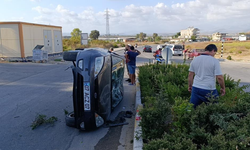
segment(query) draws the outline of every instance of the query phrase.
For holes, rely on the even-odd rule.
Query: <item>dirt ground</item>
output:
[[[228,56],[231,56],[231,60],[234,61],[239,61],[250,62],[250,41],[241,42],[237,41],[227,41],[223,43],[221,42],[198,42],[188,43],[184,46],[187,48],[192,49],[198,48],[196,49],[203,49],[209,44],[214,44],[217,46],[218,50],[217,54],[214,56],[217,58],[227,59],[229,60]],[[223,52],[222,54],[222,50],[223,48]]]

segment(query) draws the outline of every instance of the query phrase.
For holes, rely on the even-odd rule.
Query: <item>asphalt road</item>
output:
[[[133,137],[134,117],[125,119],[129,124],[129,125],[107,128],[102,127],[94,131],[84,132],[77,129],[66,126],[64,118],[64,110],[73,111],[72,94],[72,83],[73,81],[71,69],[64,70],[72,64],[69,62],[57,62],[52,64],[50,63],[0,63],[0,143],[0,150],[55,150],[76,150],[80,149],[87,150],[132,150],[132,145],[131,141]],[[242,84],[249,84],[250,69],[250,65],[245,63],[237,63],[229,61],[221,61],[222,72],[228,74],[236,80],[241,79]],[[111,119],[115,119],[121,112],[126,110],[135,111],[135,86],[129,86],[127,82],[124,81],[125,92],[124,99],[118,106],[111,115]],[[53,125],[42,125],[33,130],[32,130],[30,126],[38,114],[50,117],[54,116],[59,119]],[[137,58],[137,65],[142,65],[153,60],[153,53],[143,53]],[[172,60],[181,63],[183,61],[181,56],[173,56]],[[123,51],[114,51],[119,54],[123,55]],[[142,51],[142,46],[137,49]],[[156,51],[156,45],[152,47]],[[125,73],[125,80],[127,77],[127,73]]]
[[[105,150],[115,150],[132,149],[133,145],[131,141],[133,137],[134,118],[126,118],[127,125],[109,128],[103,127],[93,131],[86,132],[66,126],[65,121],[65,116],[64,111],[67,110],[68,112],[73,111],[72,90],[72,85],[73,81],[71,69],[64,70],[70,66],[71,66],[71,62],[59,62],[54,64],[46,63],[0,63],[0,123],[0,150],[55,150],[76,150],[80,149],[87,150],[96,150],[100,149]],[[114,121],[120,113],[126,111],[135,111],[134,105],[135,99],[135,86],[130,86],[125,81],[127,78],[127,74],[125,73],[124,86],[125,95],[123,100],[113,112],[110,119]],[[54,116],[59,119],[54,124],[42,125],[32,130],[31,125],[32,123],[38,115],[46,115],[48,118]]]

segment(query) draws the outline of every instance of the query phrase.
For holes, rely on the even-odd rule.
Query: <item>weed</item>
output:
[[[250,49],[250,46],[245,46],[246,49]]]
[[[230,55],[228,56],[227,57],[228,60],[232,60],[232,58]]]
[[[130,143],[133,143],[133,140],[130,140]]]
[[[31,125],[32,129],[33,130],[39,126],[43,124],[54,124],[54,122],[58,120],[57,117],[55,117],[53,116],[47,119],[46,116],[47,115],[44,115],[38,114],[35,119],[32,123]]]
[[[65,108],[64,110],[64,114],[67,115],[69,113]]]

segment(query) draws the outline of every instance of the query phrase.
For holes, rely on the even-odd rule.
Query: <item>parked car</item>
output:
[[[152,54],[152,47],[148,45],[145,45],[143,49],[143,52],[151,52]]]
[[[193,59],[198,56],[199,56],[203,53],[205,53],[205,49],[193,49],[189,51],[186,53],[186,58],[189,59]]]
[[[107,49],[89,48],[82,50],[77,50],[64,52],[63,56],[64,60],[73,62],[72,70],[73,74],[73,105],[74,111],[66,115],[65,119],[66,121],[66,125],[71,127],[75,127],[81,130],[91,130],[99,127],[103,125],[109,118],[113,109],[122,101],[124,93],[123,83],[124,69],[124,57],[114,53],[109,53]]]
[[[179,55],[179,56],[183,55],[183,45],[180,45],[170,44],[166,46],[168,47],[166,48],[170,48],[172,52],[172,55]]]

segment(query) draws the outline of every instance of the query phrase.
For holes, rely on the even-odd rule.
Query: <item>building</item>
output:
[[[243,41],[250,40],[250,34],[246,33],[247,34],[240,34],[239,37],[239,41]]]
[[[19,57],[24,58],[33,55],[32,51],[36,45],[44,45],[44,50],[46,50],[49,54],[54,53],[58,53],[63,51],[62,40],[62,27],[59,26],[47,25],[38,24],[22,22],[0,22],[0,57]]]
[[[199,29],[198,28],[190,27],[184,30],[181,30],[181,31],[180,35],[181,33],[180,38],[184,38],[189,39],[193,36],[197,36],[199,32]]]
[[[224,41],[226,37],[226,33],[221,33],[217,32],[213,34],[212,35],[212,41],[220,41],[224,39]]]

